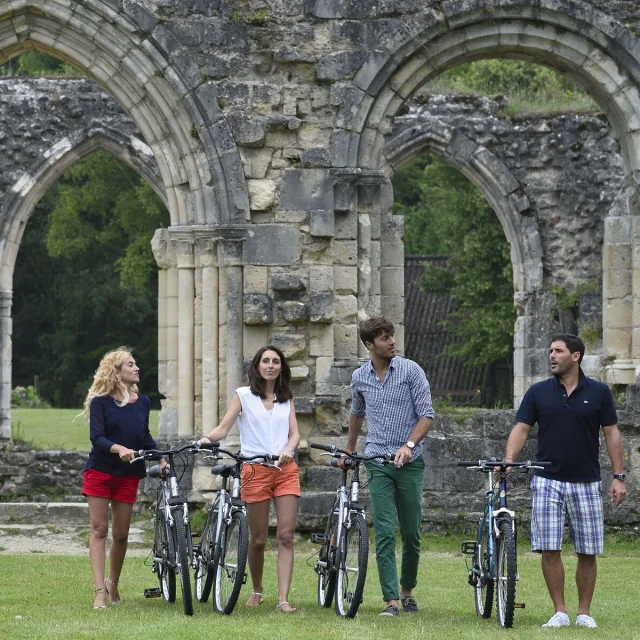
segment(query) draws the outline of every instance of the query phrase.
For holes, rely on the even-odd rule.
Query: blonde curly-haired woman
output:
[[[118,584],[127,548],[130,523],[139,481],[146,473],[143,460],[130,465],[137,449],[153,449],[158,447],[149,430],[150,398],[138,393],[139,370],[129,348],[121,347],[105,354],[100,363],[85,401],[83,415],[90,428],[91,450],[84,469],[82,493],[87,497],[90,521],[90,533],[89,552],[95,584],[94,609],[104,609],[108,599],[113,605],[121,602]],[[112,540],[110,548],[109,577],[105,579],[105,541],[107,536],[109,503],[111,504],[112,524]],[[159,464],[164,467],[167,463],[162,459]]]

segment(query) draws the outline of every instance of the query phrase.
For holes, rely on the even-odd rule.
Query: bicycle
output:
[[[235,460],[234,464],[219,464],[211,468],[211,474],[222,477],[222,486],[213,504],[209,506],[200,538],[200,543],[194,546],[194,569],[195,597],[201,603],[206,603],[215,581],[214,594],[212,600],[214,610],[218,613],[227,615],[231,614],[236,604],[242,585],[246,584],[247,576],[245,572],[248,552],[248,530],[245,501],[240,498],[241,468],[243,463],[258,460],[269,466],[269,462],[278,460],[278,456],[267,454],[248,457],[217,447],[213,458],[217,460],[223,452]],[[231,490],[227,487],[232,477]]]
[[[507,499],[507,480],[511,472],[506,468],[535,469],[543,469],[550,462],[511,462],[490,460],[460,461],[457,465],[488,473],[487,490],[483,514],[478,523],[475,540],[462,542],[461,553],[472,556],[471,567],[467,564],[469,584],[474,587],[476,612],[481,618],[490,618],[492,610],[495,586],[497,620],[501,627],[512,628],[515,608],[525,608],[524,603],[515,603],[516,583],[519,579],[517,568],[517,534],[516,513],[508,508]],[[496,482],[493,477],[493,471],[499,471],[499,477]]]
[[[310,443],[310,447],[324,451],[333,456],[332,466],[337,466],[337,455],[344,454],[346,458],[341,480],[334,503],[329,514],[324,534],[312,534],[312,542],[322,545],[314,568],[318,576],[318,605],[329,608],[337,591],[335,599],[335,610],[337,615],[347,618],[354,618],[362,601],[368,564],[369,540],[365,516],[365,505],[357,501],[360,488],[359,469],[361,463],[369,460],[380,459],[384,464],[392,462],[390,457],[376,456],[363,456],[329,445],[316,444]],[[347,477],[349,469],[353,471],[350,488],[347,488]]]
[[[155,513],[152,571],[157,574],[163,599],[170,603],[174,603],[176,599],[176,571],[180,577],[184,615],[193,616],[193,606],[190,577],[190,564],[193,557],[189,513],[186,497],[179,494],[179,483],[173,463],[174,457],[184,453],[196,453],[199,449],[192,444],[187,444],[178,448],[166,450],[139,450],[136,457],[131,462],[142,459],[154,459],[158,456],[167,456],[169,460],[169,468],[165,467],[163,477],[160,476],[159,465],[154,465],[146,472],[149,477],[160,478],[162,482],[158,494]]]

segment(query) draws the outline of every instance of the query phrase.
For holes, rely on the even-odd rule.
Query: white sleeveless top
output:
[[[283,403],[275,402],[273,410],[269,411],[265,408],[260,397],[251,393],[250,387],[241,387],[235,390],[241,402],[242,408],[238,418],[242,455],[249,456],[263,454],[279,454],[287,445],[289,438],[289,418],[291,406],[290,400]]]

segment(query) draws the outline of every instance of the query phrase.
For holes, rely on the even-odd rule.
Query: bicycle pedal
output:
[[[515,609],[525,609],[525,603],[514,603],[514,605],[513,605]]]
[[[314,544],[324,544],[327,542],[327,538],[325,534],[313,533],[311,535],[311,542]]]
[[[245,573],[243,577],[242,585],[246,584],[247,582],[248,576],[249,575]]]
[[[147,598],[157,598],[161,597],[162,594],[160,589],[158,588],[146,588],[148,589],[144,589],[144,597]]]
[[[461,545],[461,553],[467,555],[473,555],[476,551],[476,542],[472,540],[463,541]]]

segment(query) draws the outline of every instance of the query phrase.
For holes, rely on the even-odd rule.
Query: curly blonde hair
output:
[[[106,353],[100,362],[98,368],[95,373],[93,382],[89,390],[84,403],[84,409],[82,414],[85,422],[89,424],[90,410],[90,406],[93,398],[114,395],[119,395],[123,397],[123,401],[120,403],[116,401],[117,406],[126,406],[129,401],[129,391],[125,384],[121,381],[120,371],[122,366],[128,358],[132,358],[132,350],[126,346],[122,346]],[[131,390],[136,393],[138,392],[137,384],[131,385]]]

